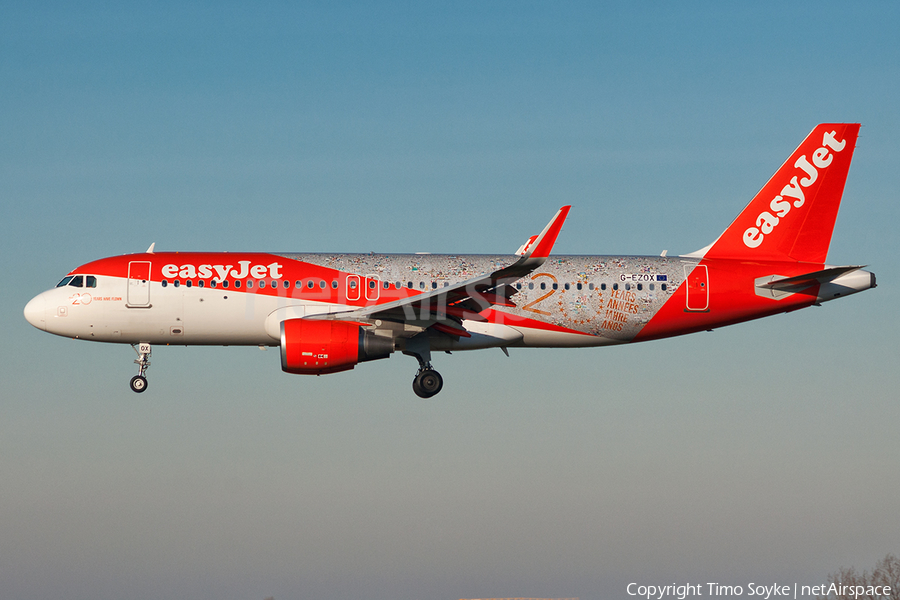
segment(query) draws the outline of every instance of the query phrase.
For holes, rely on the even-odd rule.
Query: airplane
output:
[[[280,348],[282,369],[287,373],[321,375],[351,370],[359,363],[387,358],[398,351],[419,361],[412,388],[421,399],[440,393],[444,381],[432,364],[432,353],[495,348],[544,347],[589,347],[633,343],[698,332],[811,306],[876,287],[875,275],[859,265],[835,266],[825,262],[860,124],[825,124],[817,125],[724,232],[710,245],[693,253],[676,256],[612,256],[550,255],[571,206],[563,206],[542,230],[511,255],[359,254],[307,253],[189,253],[148,251],[94,260],[71,271],[54,288],[37,295],[23,309],[28,322],[46,332],[75,339],[130,344],[137,354],[138,373],[129,381],[133,392],[145,392],[152,345],[242,345]]]

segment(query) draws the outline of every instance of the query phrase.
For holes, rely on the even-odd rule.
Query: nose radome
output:
[[[46,299],[42,293],[29,301],[24,308],[24,315],[27,321],[36,328],[46,331],[47,326],[46,321]]]

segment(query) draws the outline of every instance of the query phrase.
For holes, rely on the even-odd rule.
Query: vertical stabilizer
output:
[[[766,260],[784,260],[817,263],[825,262],[846,179],[859,131],[860,124],[820,124],[814,129],[728,228],[705,253],[705,258],[728,258]]]

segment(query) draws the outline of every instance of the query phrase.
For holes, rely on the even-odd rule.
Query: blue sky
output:
[[[870,568],[888,552],[900,553],[898,403],[897,249],[900,76],[900,12],[895,3],[452,3],[268,3],[40,3],[0,3],[0,246],[6,285],[0,312],[0,596],[19,598],[319,598],[624,597],[627,582],[820,583],[841,565]],[[829,257],[834,264],[868,264],[878,276],[878,289],[821,307],[703,334],[612,349],[485,351],[436,358],[446,384],[438,398],[422,402],[409,389],[416,363],[403,355],[323,378],[282,374],[276,352],[247,348],[158,348],[154,353],[148,393],[136,397],[126,386],[134,370],[131,348],[71,341],[39,333],[22,319],[24,303],[76,266],[97,258],[147,249],[190,250],[512,252],[564,203],[574,206],[555,249],[564,254],[688,253],[712,242],[817,122],[863,123]]]

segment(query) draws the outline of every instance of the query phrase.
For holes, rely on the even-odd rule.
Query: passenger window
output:
[[[604,291],[607,289],[607,285],[605,283],[601,283],[600,288],[603,292]]]
[[[582,288],[583,287],[582,283],[577,283],[576,285],[576,289],[580,291]]]
[[[95,276],[86,276],[86,283],[85,287],[97,288],[97,280]]]
[[[73,278],[73,276],[68,276],[66,277],[65,277],[58,283],[56,287],[62,287],[68,285],[68,284]]]
[[[383,284],[383,288],[385,289],[389,289],[390,284],[388,281],[384,281]]]
[[[637,286],[637,290],[640,291],[644,288],[643,287],[641,283],[638,283]]]
[[[555,281],[552,285],[552,289],[554,290],[558,290],[558,283],[555,283]]]
[[[588,288],[590,290],[594,290],[594,285],[593,283],[589,283]]]
[[[332,289],[337,289],[338,285],[338,284],[337,280],[332,280],[331,285]]]
[[[420,281],[419,285],[420,289],[425,289],[425,283],[424,281]]]
[[[173,283],[174,287],[176,287],[176,288],[180,286],[180,280],[175,280]]]
[[[613,284],[613,290],[618,290],[619,288],[618,283],[614,283],[616,284]]]
[[[571,289],[570,288],[570,284],[569,283],[565,283],[564,285],[564,289],[567,290]]]
[[[436,289],[437,287],[437,282],[433,281],[432,282],[432,289]]]
[[[413,287],[413,283],[412,281],[408,281],[407,284],[408,289],[412,289]]]
[[[271,283],[271,287],[274,289],[278,288],[277,287],[277,281],[273,280]]]
[[[547,289],[546,288],[546,283],[544,282],[543,281],[540,285],[540,289],[543,290]]]
[[[224,280],[222,283],[222,287],[224,288],[228,288],[229,286],[229,282],[228,280]]]
[[[326,288],[326,284],[324,280],[320,280],[319,283],[319,288],[323,290]]]
[[[631,288],[630,283],[626,283],[625,285],[625,289],[628,290],[632,289]]]
[[[168,281],[164,279],[163,281],[162,279],[161,286],[163,287],[167,287],[168,283]]]
[[[653,283],[650,283],[649,286],[649,290],[652,291],[656,288],[655,287]]]
[[[522,288],[522,284],[521,283],[517,283],[516,285],[516,289],[519,290],[523,289]]]
[[[661,283],[661,289],[662,291],[666,291],[667,287],[667,284],[663,283],[662,285]]]
[[[373,289],[377,286],[376,285],[375,281],[371,281],[371,279],[368,283],[368,284],[369,289]]]
[[[234,283],[234,288],[240,288],[241,286],[241,281],[239,280],[235,280]]]
[[[253,282],[252,280],[248,280],[247,283],[247,287],[248,289],[253,287]],[[261,285],[260,287],[262,287]]]
[[[216,288],[217,286],[217,281],[215,280],[211,280],[210,283],[210,287],[212,288]]]
[[[70,286],[77,287],[83,287],[83,276],[79,275],[73,277],[73,278],[68,285]]]
[[[350,289],[355,289],[357,288],[357,284],[356,280],[351,280],[350,283]]]
[[[191,280],[187,280],[185,283],[186,287],[192,287],[192,282]]]
[[[307,284],[307,288],[309,289],[313,289],[314,285],[314,283],[312,280],[308,280]]]
[[[205,282],[203,280],[199,280],[198,283],[198,287],[202,288],[205,286]]]

